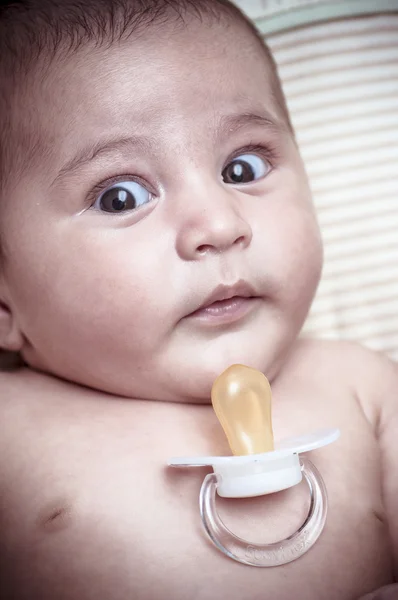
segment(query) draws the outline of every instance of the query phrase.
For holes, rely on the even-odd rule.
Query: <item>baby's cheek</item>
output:
[[[278,264],[281,281],[280,291],[284,302],[300,314],[307,311],[315,293],[321,275],[323,259],[323,251],[317,223],[312,214],[296,214],[292,213],[285,230],[280,240],[281,249],[278,255]]]

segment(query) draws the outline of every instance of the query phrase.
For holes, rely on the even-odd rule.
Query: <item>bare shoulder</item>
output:
[[[398,406],[398,364],[389,359],[385,354],[371,350],[357,343],[344,341],[331,341],[307,339],[301,339],[295,346],[289,359],[290,370],[306,373],[310,376],[321,379],[330,384],[340,384],[350,389],[360,404],[367,417],[371,422],[375,423],[379,420],[381,411],[387,409],[389,405]]]
[[[0,371],[0,420],[4,421],[4,419],[12,413],[21,409],[24,404],[29,405],[29,400],[39,393],[40,386],[37,378],[45,382],[46,376],[32,377],[29,369],[19,368],[10,370],[4,370]]]
[[[294,345],[291,359],[294,361],[306,362],[315,360],[317,365],[321,368],[330,369],[334,367],[341,372],[348,371],[351,375],[359,373],[365,376],[370,375],[375,371],[382,369],[395,369],[397,365],[381,352],[374,351],[356,342],[323,340],[318,339],[302,338]]]
[[[20,409],[24,406],[29,410],[38,404],[48,409],[49,402],[54,408],[57,404],[61,406],[66,398],[73,406],[73,400],[85,401],[88,402],[100,399],[109,398],[109,395],[96,390],[84,387],[75,383],[60,379],[54,376],[36,371],[26,367],[22,367],[8,371],[0,371],[0,412],[11,410],[16,406]]]
[[[64,424],[75,420],[78,416],[82,419],[91,412],[95,413],[102,408],[108,396],[100,392],[86,388],[28,368],[21,368],[11,371],[0,371],[0,459],[1,449],[22,434],[26,441],[32,438],[32,443],[39,430],[41,440],[48,436],[57,434],[60,427]]]
[[[66,389],[70,386],[64,382],[48,375],[36,372],[28,368],[22,367],[8,371],[0,371],[0,415],[5,416],[10,412],[21,411],[25,406],[28,411],[35,406],[36,402],[45,402],[46,398],[55,398],[60,394],[65,393]]]
[[[28,368],[22,367],[6,370],[0,370],[0,404],[4,404],[11,397],[18,396],[21,391],[28,392],[30,389],[33,393],[42,385],[46,386],[49,381],[54,379],[46,375],[36,372]]]
[[[40,430],[42,438],[46,436],[49,429],[48,424],[54,419],[56,411],[54,407],[59,401],[61,397],[65,397],[65,384],[57,379],[33,371],[27,368],[21,368],[10,371],[0,371],[0,463],[4,466],[1,457],[7,455],[9,461],[10,455],[19,452],[21,448],[33,443],[35,437]]]

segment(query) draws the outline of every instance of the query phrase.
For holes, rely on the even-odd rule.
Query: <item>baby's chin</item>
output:
[[[131,387],[124,395],[129,397],[160,401],[186,403],[207,404],[211,402],[211,390],[216,379],[227,369],[233,365],[244,365],[255,369],[263,373],[271,383],[278,373],[285,357],[285,353],[291,344],[291,340],[281,336],[270,343],[263,339],[261,343],[254,344],[252,339],[240,338],[240,343],[211,345],[206,348],[198,346],[198,353],[186,352],[173,357],[167,356],[165,360],[155,361],[145,379],[133,381],[130,379],[127,384],[131,383]]]
[[[265,374],[271,383],[279,371],[281,361],[275,359],[271,360],[269,356],[265,356],[259,353],[240,353],[238,352],[234,355],[229,355],[225,357],[219,357],[211,362],[204,360],[201,365],[194,366],[192,365],[180,370],[176,377],[170,378],[167,393],[161,394],[158,400],[203,404],[207,404],[211,402],[211,390],[216,379],[227,369],[233,365],[244,365],[256,369]]]

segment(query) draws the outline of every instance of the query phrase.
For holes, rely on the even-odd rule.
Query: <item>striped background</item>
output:
[[[330,339],[347,339],[361,342],[374,349],[383,350],[398,361],[398,12],[319,23],[266,36],[268,43],[275,55],[300,146],[310,179],[325,246],[325,263],[323,277],[309,317],[304,328],[304,334]]]

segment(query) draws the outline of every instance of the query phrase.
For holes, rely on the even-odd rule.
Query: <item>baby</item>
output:
[[[265,600],[356,600],[360,598],[398,598],[393,569],[398,566],[398,426],[398,369],[385,358],[357,346],[298,339],[321,274],[322,248],[309,188],[272,57],[251,24],[226,0],[23,0],[3,3],[0,14],[1,242],[0,283],[0,348],[19,352],[27,366],[0,376],[0,556],[2,600]],[[228,559],[212,545],[201,530],[197,497],[206,469],[181,472],[164,466],[170,456],[230,454],[209,399],[215,377],[235,362],[263,371],[273,389],[273,424],[276,441],[331,426],[341,429],[340,440],[311,454],[327,485],[330,505],[325,529],[315,546],[298,560],[272,569],[251,568]],[[284,492],[244,500],[216,499],[221,516],[235,533],[253,542],[270,542],[289,536],[304,521],[310,499],[304,482]]]

